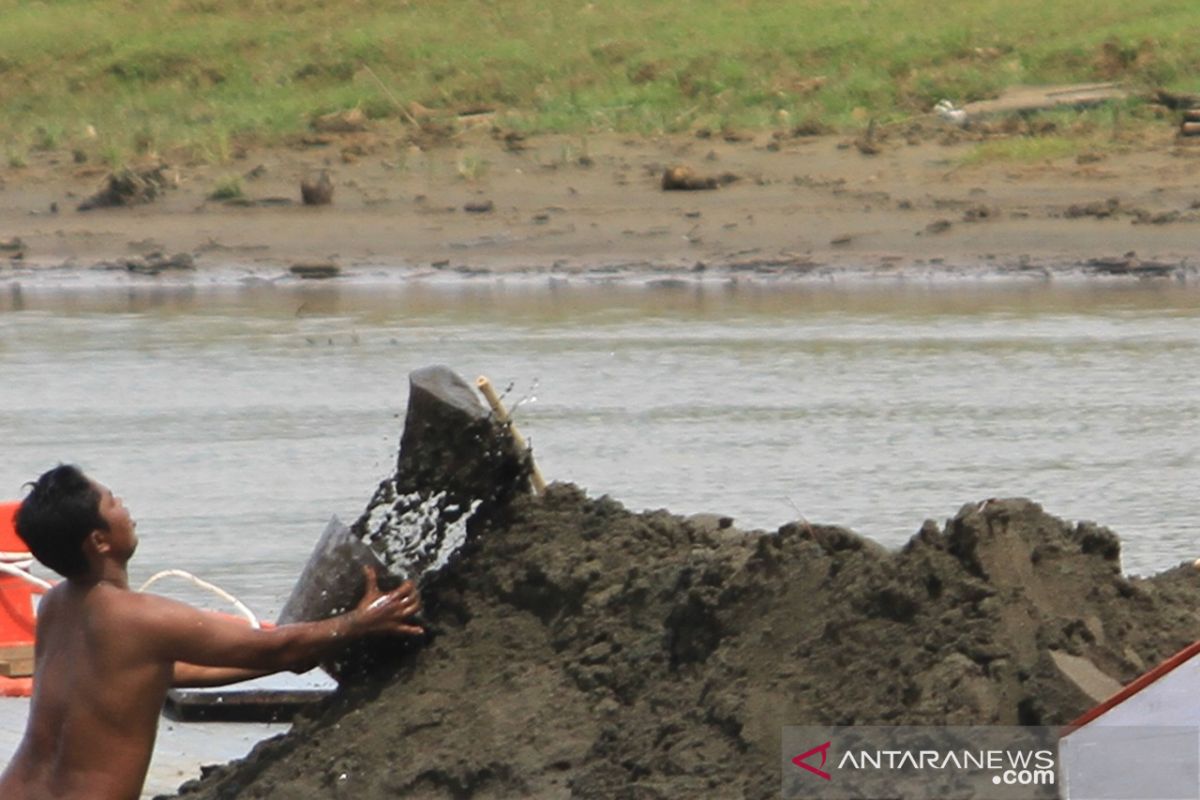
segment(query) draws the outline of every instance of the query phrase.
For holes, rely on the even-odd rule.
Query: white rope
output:
[[[0,564],[2,564],[16,567],[28,573],[33,563],[32,553],[24,551],[0,551]],[[6,574],[15,574],[6,570]]]
[[[226,591],[183,570],[169,569],[155,574],[140,587],[139,591],[144,591],[160,579],[168,577],[178,577],[189,581],[196,585],[213,593],[232,605],[240,615],[247,619],[253,628],[259,629],[262,625],[256,615],[238,599]],[[0,551],[0,573],[9,575],[22,579],[45,592],[53,588],[52,584],[27,572],[32,563],[32,554],[27,552]]]
[[[35,586],[44,591],[47,591],[53,588],[52,584],[27,572],[18,565],[16,565],[0,561],[0,573],[8,574],[21,579]]]
[[[233,595],[220,588],[185,571],[176,569],[168,569],[155,574],[142,585],[138,591],[143,592],[162,578],[171,577],[178,577],[191,582],[197,586],[211,592],[231,604],[238,612],[242,616],[248,620],[252,627],[257,629],[261,627],[260,621],[252,611]]]

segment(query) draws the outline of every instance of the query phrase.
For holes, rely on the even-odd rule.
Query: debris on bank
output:
[[[358,133],[365,132],[369,126],[369,122],[365,113],[359,108],[332,112],[314,118],[310,123],[313,130],[319,133]]]
[[[166,271],[191,271],[196,269],[195,259],[190,253],[177,253],[169,256],[160,251],[155,251],[142,256],[133,256],[110,261],[100,262],[92,266],[92,270],[115,271],[123,271],[135,274],[151,276],[158,275]]]
[[[153,202],[174,184],[174,179],[167,173],[168,165],[159,162],[148,166],[138,167],[127,167],[110,173],[99,190],[79,204],[78,211],[86,211],[102,208],[130,206]]]
[[[309,175],[302,179],[300,184],[301,198],[304,205],[328,205],[333,203],[334,184],[328,170],[323,169],[313,174]]]
[[[341,269],[335,262],[328,260],[322,261],[308,261],[295,263],[289,267],[290,274],[303,279],[312,279],[317,280],[338,277],[341,273]]]
[[[661,187],[663,191],[686,191],[713,190],[738,181],[738,176],[728,172],[717,175],[701,175],[692,167],[680,164],[670,166],[665,169],[661,178]]]
[[[24,259],[26,254],[26,246],[23,240],[19,237],[12,237],[6,240],[0,240],[0,258],[6,258],[12,261],[20,261]]]
[[[1200,137],[1200,107],[1187,108],[1183,113],[1183,119],[1180,124],[1179,135],[1182,137]]]
[[[1025,114],[1062,108],[1081,109],[1127,99],[1131,94],[1119,84],[1108,82],[1064,85],[1034,86],[1016,86],[1005,89],[998,98],[968,103],[961,108],[967,120],[976,120],[992,116],[1011,114]]]

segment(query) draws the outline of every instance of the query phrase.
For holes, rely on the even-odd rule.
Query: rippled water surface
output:
[[[186,568],[227,587],[268,617],[277,612],[330,514],[353,520],[393,461],[407,395],[407,371],[433,363],[448,364],[470,380],[482,373],[504,388],[545,474],[617,498],[630,507],[729,514],[743,527],[773,528],[795,517],[841,524],[897,547],[927,518],[944,519],[966,502],[997,496],[1031,496],[1057,516],[1098,520],[1122,534],[1126,571],[1145,573],[1200,555],[1196,537],[1200,399],[1200,291],[1180,285],[878,286],[855,287],[698,285],[657,288],[466,282],[450,286],[377,285],[37,287],[0,286],[0,496],[18,497],[23,483],[60,460],[78,462],[122,495],[138,520],[142,546],[131,568],[135,583],[166,566]]]

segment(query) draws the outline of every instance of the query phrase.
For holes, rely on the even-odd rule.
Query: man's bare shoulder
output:
[[[80,610],[92,624],[114,629],[115,633],[134,636],[146,633],[154,634],[155,629],[177,626],[197,612],[185,604],[157,595],[133,591],[128,588],[101,583],[90,588],[79,600]]]

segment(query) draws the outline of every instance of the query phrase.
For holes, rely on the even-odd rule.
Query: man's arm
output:
[[[136,631],[156,659],[200,667],[237,668],[239,672],[191,672],[186,666],[181,677],[208,680],[231,678],[242,679],[284,670],[308,668],[336,652],[349,642],[371,635],[420,635],[424,631],[408,620],[421,609],[419,594],[410,580],[387,595],[379,592],[374,574],[367,571],[367,593],[353,611],[323,621],[285,625],[269,630],[253,629],[241,623],[163,597],[144,595],[132,597],[128,631]]]
[[[172,684],[173,688],[197,688],[220,687],[255,679],[273,673],[267,670],[232,667],[213,667],[177,662],[173,666]]]
[[[197,688],[225,686],[273,674],[270,670],[229,667],[210,667],[176,661],[173,671],[172,686],[176,688]]]

